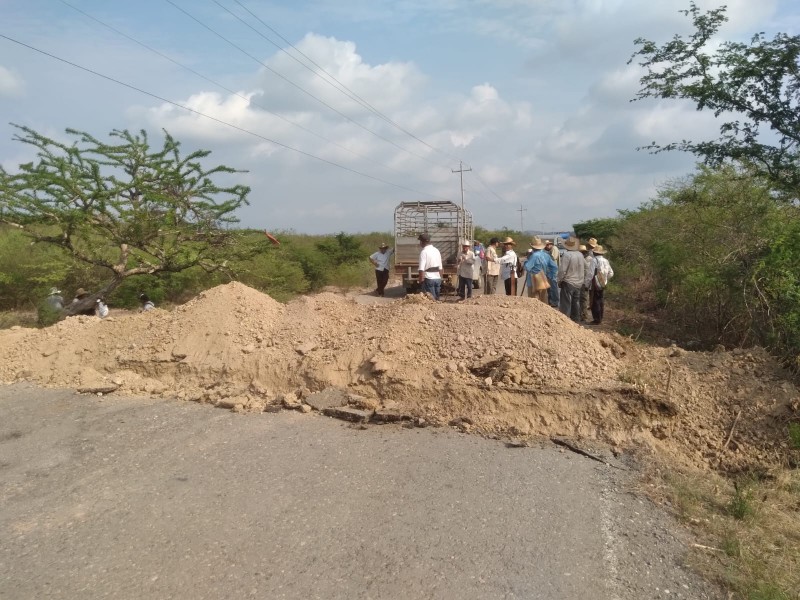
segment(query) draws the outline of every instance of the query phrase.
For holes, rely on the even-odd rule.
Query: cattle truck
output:
[[[451,201],[418,201],[400,203],[396,208],[394,214],[395,254],[395,274],[402,279],[403,285],[407,292],[418,291],[418,272],[420,248],[418,236],[423,233],[430,234],[431,242],[441,253],[443,265],[443,286],[453,286],[457,281],[457,257],[460,250],[460,241],[464,239],[472,241],[474,232],[471,213]]]

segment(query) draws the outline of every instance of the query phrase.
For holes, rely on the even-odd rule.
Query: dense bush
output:
[[[347,287],[364,287],[372,285],[374,279],[372,268],[367,258],[383,241],[392,244],[392,235],[379,232],[353,235],[342,233],[330,236],[301,235],[291,232],[275,232],[281,243],[244,260],[232,260],[228,268],[237,280],[269,294],[278,301],[286,301],[297,295],[332,285]],[[104,273],[77,261],[57,248],[41,244],[31,244],[30,240],[14,228],[3,225],[0,229],[0,310],[38,309],[51,286],[60,287],[66,302],[70,301],[79,286],[94,291],[104,282]],[[138,304],[138,294],[145,292],[156,304],[185,302],[201,291],[231,280],[231,276],[219,271],[207,272],[198,266],[180,272],[132,276],[121,283],[106,300],[114,307],[135,308]],[[254,246],[262,244],[264,233],[251,231],[242,236],[240,243]]]
[[[666,185],[655,199],[636,210],[622,212],[614,227],[616,233],[610,242],[614,249],[613,260],[626,296],[641,308],[658,310],[671,326],[677,339],[694,340],[707,348],[718,343],[733,346],[756,344],[768,345],[788,359],[796,362],[800,349],[800,281],[798,273],[800,262],[800,211],[796,205],[775,199],[774,191],[763,179],[751,175],[746,168],[727,166],[716,170],[703,166],[692,177]]]

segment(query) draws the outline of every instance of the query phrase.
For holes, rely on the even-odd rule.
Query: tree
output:
[[[604,247],[609,248],[613,247],[612,239],[616,234],[617,229],[620,224],[620,218],[604,218],[600,219],[593,219],[573,224],[573,229],[577,237],[583,240],[593,237],[600,241]]]
[[[97,297],[108,294],[129,277],[146,274],[176,273],[197,265],[210,272],[225,268],[227,259],[237,252],[239,232],[226,226],[238,222],[233,213],[247,202],[248,187],[240,185],[220,186],[212,180],[215,176],[240,172],[226,166],[204,167],[202,161],[211,151],[198,150],[182,156],[179,143],[166,132],[162,148],[152,149],[145,130],[135,135],[126,130],[115,130],[110,133],[111,143],[105,143],[85,132],[68,129],[66,133],[76,139],[72,144],[58,142],[23,126],[14,125],[19,131],[13,139],[37,148],[37,161],[20,165],[18,172],[10,173],[0,167],[0,221],[16,226],[35,242],[55,245],[79,261],[108,271],[108,281],[77,308],[88,308]]]
[[[724,116],[719,139],[708,141],[684,141],[658,145],[655,141],[644,148],[657,152],[668,150],[688,151],[702,158],[707,165],[718,166],[730,159],[756,166],[759,174],[766,175],[788,200],[796,200],[800,186],[800,79],[798,64],[800,53],[800,36],[790,36],[780,33],[770,40],[762,33],[754,34],[749,44],[724,42],[712,53],[707,48],[714,45],[712,39],[726,20],[725,7],[702,13],[693,1],[689,9],[681,12],[692,18],[695,31],[687,38],[677,35],[662,46],[642,38],[635,40],[638,49],[628,62],[638,61],[648,72],[640,80],[641,87],[635,99],[654,98],[685,99],[695,102],[698,110],[711,110],[716,117]]]

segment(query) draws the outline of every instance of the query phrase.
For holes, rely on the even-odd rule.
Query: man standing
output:
[[[500,266],[497,262],[498,257],[496,250],[500,240],[496,237],[492,237],[490,240],[489,245],[485,253],[487,275],[486,276],[486,285],[484,293],[490,295],[494,295],[496,292],[497,284],[500,272]]]
[[[516,244],[511,237],[506,237],[503,243],[504,255],[495,261],[500,265],[501,271],[501,277],[504,283],[506,295],[516,295],[515,285],[516,281],[517,256],[513,248]]]
[[[429,233],[424,233],[419,235],[418,239],[420,243],[421,250],[419,259],[418,276],[418,280],[422,291],[430,294],[436,301],[440,300],[441,282],[441,272],[443,267],[440,251],[431,244]]]
[[[461,245],[461,252],[458,256],[457,261],[458,284],[457,293],[461,300],[467,299],[472,297],[473,278],[473,269],[476,259],[469,240],[462,240]]]
[[[372,254],[369,259],[375,268],[376,279],[377,287],[375,292],[377,296],[384,296],[384,291],[389,279],[389,263],[392,252],[386,243],[381,243],[378,251]]]
[[[601,325],[604,314],[604,290],[609,281],[614,275],[613,269],[605,256],[606,252],[604,248],[600,245],[595,245],[594,252],[593,267],[591,272],[592,290],[593,290],[591,310],[593,317],[592,325]]]
[[[538,289],[536,285],[535,274],[542,273],[547,278],[548,282],[557,277],[557,270],[558,268],[548,252],[544,250],[545,246],[544,242],[537,238],[531,244],[532,253],[525,262],[524,266],[526,273],[528,292],[529,297],[536,298],[548,305],[547,293],[547,289]]]
[[[548,291],[548,300],[551,307],[558,309],[560,300],[560,290],[558,286],[557,277],[550,278],[548,274],[548,280],[550,284],[550,287]],[[554,247],[552,240],[546,240],[544,249],[551,257],[558,270],[560,255],[558,249]]]
[[[593,259],[586,245],[581,244],[579,250],[584,257],[586,271],[585,269],[584,283],[582,286],[580,296],[580,305],[581,321],[585,322],[589,321],[590,307],[590,298],[591,276],[593,265],[592,266]]]
[[[60,290],[56,287],[52,287],[46,300],[47,305],[53,310],[57,312],[63,310],[64,306],[64,300]]]
[[[586,243],[586,252],[585,257],[587,268],[591,273],[587,273],[585,279],[585,284],[587,285],[588,301],[588,306],[586,311],[582,313],[582,319],[589,322],[589,310],[593,302],[594,287],[591,284],[591,278],[594,272],[594,249],[598,244],[597,240],[591,236]]]
[[[473,289],[480,289],[482,276],[484,271],[485,251],[483,244],[478,240],[473,240],[473,251],[475,260],[473,266]]]
[[[560,290],[560,311],[576,322],[580,322],[580,293],[584,282],[586,267],[585,259],[579,251],[580,242],[578,238],[572,237],[564,242],[565,252],[560,261],[558,271],[558,283]]]

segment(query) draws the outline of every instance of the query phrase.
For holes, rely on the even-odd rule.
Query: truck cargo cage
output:
[[[396,207],[394,215],[395,231],[395,272],[403,278],[403,284],[407,291],[414,291],[417,286],[418,263],[420,250],[418,236],[423,233],[429,234],[433,245],[439,250],[442,256],[445,283],[457,273],[456,261],[460,248],[460,241],[464,239],[473,240],[474,231],[471,213],[451,201],[418,201],[416,202],[403,202]]]

